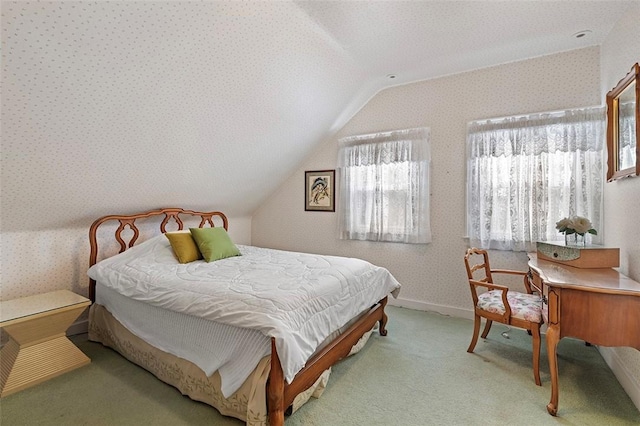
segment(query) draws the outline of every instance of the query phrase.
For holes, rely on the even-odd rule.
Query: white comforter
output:
[[[204,318],[233,326],[258,330],[267,336],[274,337],[286,380],[290,382],[322,341],[334,331],[390,293],[396,297],[401,286],[387,270],[360,259],[290,252],[247,246],[237,246],[243,255],[208,263],[200,261],[179,265],[165,236],[160,235],[92,266],[87,273],[91,278],[125,296],[162,308]]]

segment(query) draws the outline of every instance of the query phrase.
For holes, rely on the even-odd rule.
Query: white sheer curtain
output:
[[[429,140],[430,132],[428,128],[411,129],[348,137],[340,140],[338,167],[340,183],[339,226],[339,239],[349,239],[396,242],[419,244],[431,242],[429,208],[429,173],[430,153]]]
[[[554,113],[547,113],[469,123],[467,141],[467,232],[472,246],[496,249],[521,251],[535,249],[535,241],[550,241],[562,239],[554,224],[564,217],[578,215],[589,219],[598,233],[602,232],[603,151],[605,135],[604,108],[596,107]]]

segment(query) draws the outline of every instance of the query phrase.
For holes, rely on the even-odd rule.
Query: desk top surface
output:
[[[67,290],[60,290],[52,292],[5,301],[0,302],[0,324],[18,319],[78,304],[89,304],[89,299]]]
[[[538,272],[547,285],[554,285],[559,287],[578,288],[589,291],[595,291],[611,293],[622,293],[640,297],[640,283],[622,274],[616,270],[611,268],[603,268],[583,269],[548,261],[537,259],[536,253],[528,253],[529,259],[529,266]]]

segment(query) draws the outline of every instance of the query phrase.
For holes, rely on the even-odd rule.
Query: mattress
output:
[[[337,330],[390,293],[397,296],[401,286],[387,270],[358,259],[281,251],[248,246],[239,246],[242,255],[210,263],[199,261],[180,265],[174,257],[167,239],[161,235],[129,249],[123,253],[100,262],[90,268],[89,275],[103,286],[121,295],[158,308],[216,322],[239,329],[257,331],[267,338],[274,337],[286,379],[289,383],[321,343]]]

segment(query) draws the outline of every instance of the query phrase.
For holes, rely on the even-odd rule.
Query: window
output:
[[[429,218],[429,128],[418,128],[366,135],[348,137],[340,140],[338,165],[340,185],[339,224],[339,238],[346,239],[398,242],[419,244],[431,242]]]
[[[547,113],[469,123],[467,145],[467,232],[473,246],[485,248],[522,251],[534,249],[535,241],[558,241],[561,237],[554,224],[564,217],[577,215],[587,217],[598,232],[602,231],[602,196],[604,173],[603,151],[605,137],[604,108],[587,108],[554,113]]]

